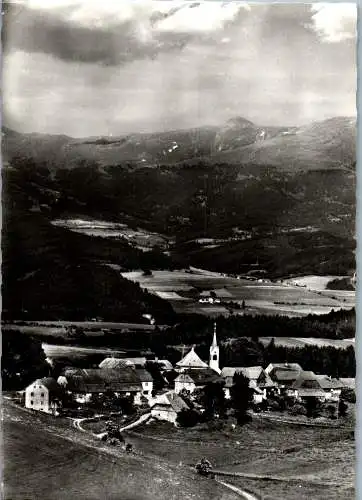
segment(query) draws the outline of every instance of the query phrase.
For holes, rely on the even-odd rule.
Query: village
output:
[[[242,424],[250,419],[252,414],[287,415],[289,419],[319,419],[330,421],[346,416],[349,402],[355,402],[355,378],[335,378],[305,370],[297,363],[271,363],[267,366],[220,366],[220,353],[215,322],[207,363],[201,359],[193,346],[174,366],[166,359],[148,359],[142,356],[129,358],[107,357],[95,368],[65,367],[57,378],[51,376],[38,379],[19,392],[25,408],[53,415],[69,416],[75,418],[123,415],[129,424],[146,415],[149,420],[167,422],[175,426],[190,427],[201,421],[236,416],[236,422]]]

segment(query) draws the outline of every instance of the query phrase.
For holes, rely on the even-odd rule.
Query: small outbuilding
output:
[[[156,398],[151,408],[151,416],[156,419],[169,422],[176,425],[177,416],[180,411],[185,409],[189,409],[189,407],[185,401],[178,395],[174,392],[170,391]]]

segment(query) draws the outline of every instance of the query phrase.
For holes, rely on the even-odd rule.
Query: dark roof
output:
[[[161,407],[165,410],[169,411],[173,411],[177,413],[184,409],[189,409],[189,407],[185,401],[178,395],[171,391],[158,397],[152,407],[152,409],[157,407]]]
[[[194,382],[196,386],[202,386],[208,383],[213,382],[220,382],[224,380],[218,375],[215,371],[210,368],[202,368],[198,369],[192,368],[194,369],[185,370],[184,369],[182,373],[189,375]]]
[[[294,383],[293,388],[299,391],[303,390],[303,391],[312,389],[326,391],[334,389],[342,389],[343,385],[342,383],[325,375],[317,375],[311,371],[302,371]]]
[[[299,370],[280,368],[275,368],[270,374],[270,378],[275,381],[282,384],[291,384],[297,379],[301,372]]]
[[[135,370],[141,382],[153,382],[153,378],[149,372],[146,369],[142,368],[136,368]]]
[[[67,381],[66,388],[73,392],[78,392],[93,393],[110,391],[115,392],[135,392],[140,391],[141,387],[140,379],[135,369],[128,367],[121,369],[83,369],[66,371],[63,376],[65,377]]]
[[[182,373],[178,375],[178,376],[175,380],[175,382],[189,383],[193,383],[194,382],[192,378],[186,373]]]
[[[38,383],[44,386],[50,391],[59,392],[60,388],[59,384],[57,382],[54,378],[48,377],[44,377],[46,378],[38,379],[33,383]]]

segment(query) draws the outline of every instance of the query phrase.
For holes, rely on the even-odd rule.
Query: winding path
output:
[[[91,434],[100,439],[106,434],[106,432],[98,433],[94,433],[83,428],[81,424],[84,422],[88,422],[97,421],[100,417],[104,417],[104,415],[98,415],[97,417],[79,418],[73,420],[73,426],[78,430]],[[120,432],[123,432],[127,430],[132,429],[144,423],[151,418],[151,413],[147,413],[142,415],[135,421],[130,423],[119,429]]]
[[[237,493],[243,498],[246,500],[259,500],[259,497],[255,496],[255,495],[248,492],[226,482],[218,480],[215,480],[220,484],[221,484],[225,487]]]

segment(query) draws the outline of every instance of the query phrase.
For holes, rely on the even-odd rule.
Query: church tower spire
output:
[[[210,347],[210,353],[209,364],[210,368],[217,372],[219,374],[220,374],[219,361],[219,348],[217,344],[216,329],[216,322],[214,322],[214,326],[213,339],[212,343]]]

